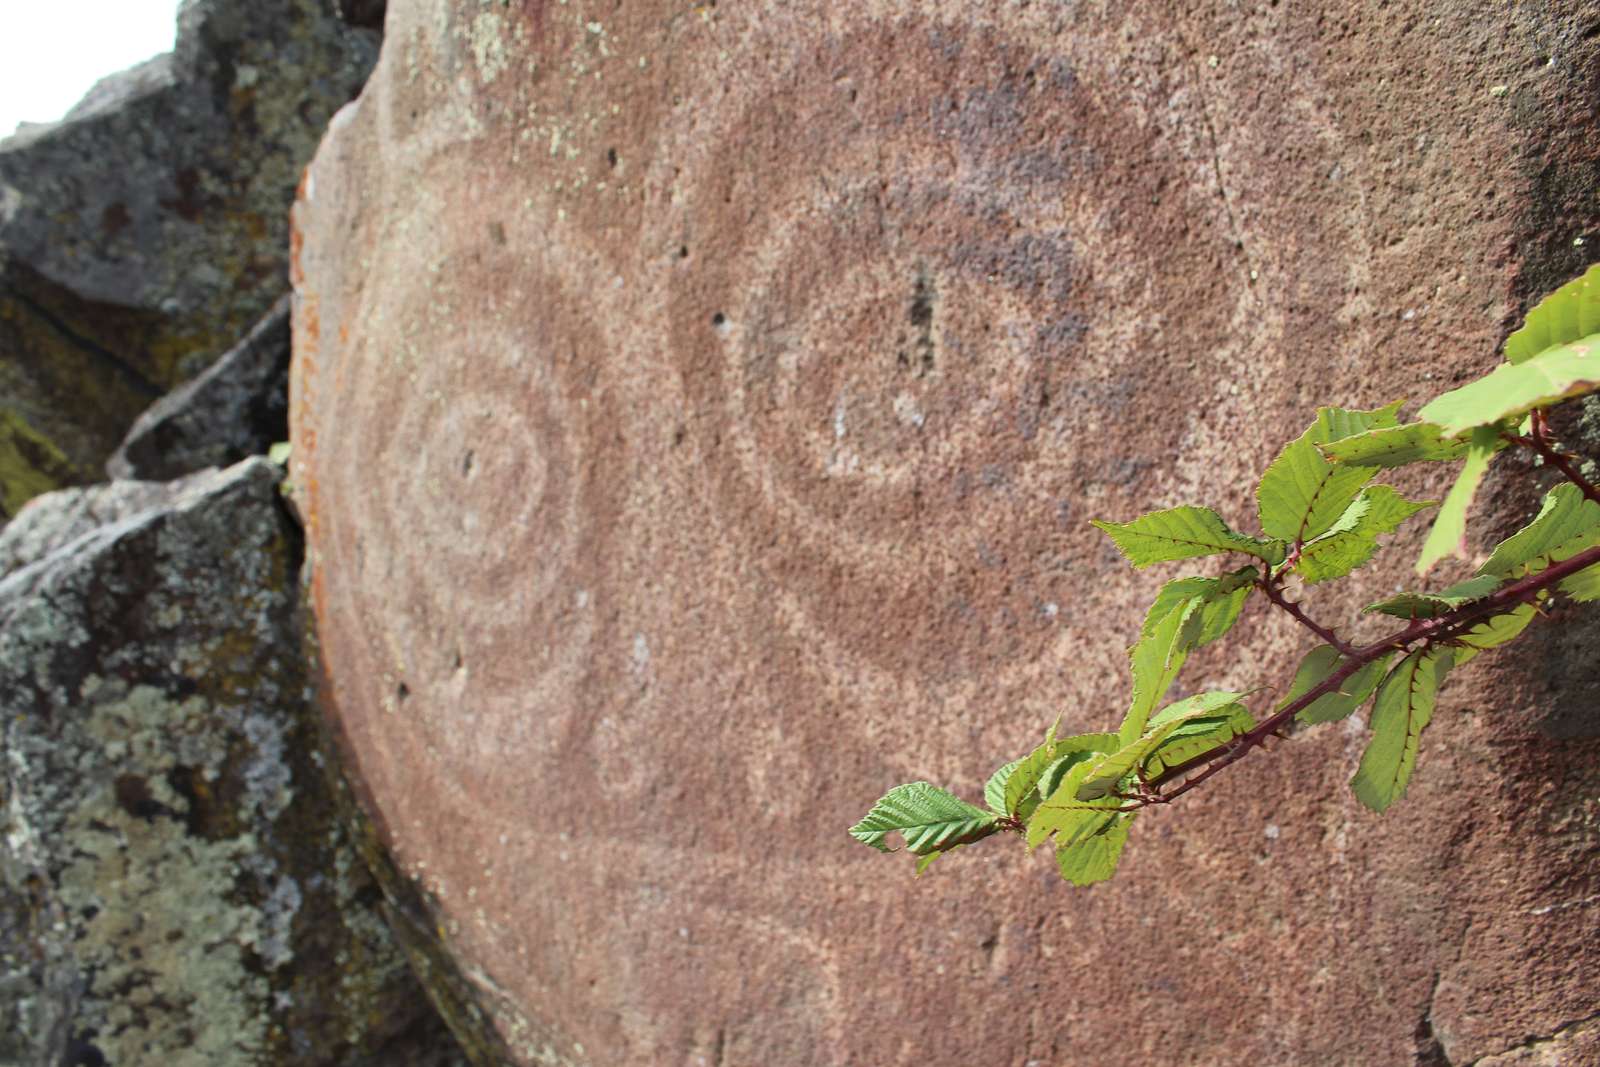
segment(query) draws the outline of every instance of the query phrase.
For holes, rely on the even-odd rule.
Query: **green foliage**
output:
[[[1434,594],[1405,592],[1367,606],[1362,611],[1367,614],[1378,612],[1402,618],[1432,618],[1445,615],[1473,602],[1482,600],[1494,593],[1502,584],[1500,579],[1491,575],[1464,580]]]
[[[1390,657],[1380,656],[1363,665],[1356,665],[1353,672],[1336,683],[1336,687],[1317,698],[1297,712],[1296,721],[1306,724],[1330,722],[1345,718],[1364,703],[1383,676]],[[1279,711],[1293,704],[1329,679],[1335,672],[1349,666],[1351,661],[1330,645],[1323,644],[1313,647],[1301,661],[1288,693],[1278,707]]]
[[[1504,577],[1540,572],[1552,562],[1558,562],[1600,542],[1600,503],[1585,498],[1581,490],[1571,483],[1563,483],[1554,487],[1543,499],[1540,513],[1530,524],[1501,543],[1479,569],[1480,574]]]
[[[1418,574],[1424,574],[1437,562],[1449,555],[1465,556],[1466,519],[1470,505],[1495,453],[1504,448],[1504,441],[1493,427],[1479,427],[1472,430],[1465,463],[1456,481],[1447,494],[1424,546],[1416,568]]]
[[[1590,267],[1581,277],[1562,286],[1539,303],[1528,315],[1523,326],[1509,336],[1504,346],[1504,357],[1508,364],[1518,365],[1545,351],[1600,332],[1600,264]]]
[[[1333,464],[1326,459],[1316,446],[1357,434],[1395,426],[1399,403],[1370,412],[1353,412],[1335,408],[1320,408],[1315,422],[1297,439],[1286,446],[1265,472],[1257,488],[1259,516],[1262,530],[1271,537],[1290,542],[1305,542],[1317,537],[1338,522],[1377,468]]]
[[[1156,511],[1125,522],[1094,521],[1135,568],[1183,560],[1233,556],[1233,568],[1173,578],[1160,587],[1129,650],[1130,699],[1116,730],[1058,737],[1054,726],[1031,752],[998,768],[985,784],[985,811],[923,781],[895,787],[849,833],[883,852],[897,832],[922,869],[944,853],[999,833],[1021,834],[1030,849],[1051,842],[1060,874],[1075,885],[1090,885],[1113,876],[1134,820],[1148,807],[1168,804],[1290,727],[1335,723],[1370,705],[1370,736],[1350,784],[1361,804],[1383,813],[1403,797],[1417,764],[1422,733],[1434,716],[1440,687],[1451,671],[1523,634],[1547,602],[1600,600],[1600,493],[1550,438],[1547,408],[1600,387],[1600,266],[1541,302],[1505,344],[1506,362],[1484,377],[1434,399],[1409,423],[1399,423],[1400,402],[1368,411],[1321,407],[1311,425],[1279,452],[1256,485],[1259,534],[1241,532],[1210,508],[1189,505]],[[1461,462],[1461,469],[1435,516],[1416,567],[1422,574],[1449,555],[1465,556],[1472,499],[1497,455],[1512,448],[1532,452],[1566,479],[1548,492],[1535,519],[1493,549],[1472,577],[1441,589],[1400,592],[1366,606],[1364,615],[1390,616],[1401,627],[1360,646],[1341,639],[1292,598],[1353,574],[1376,556],[1381,540],[1434,502],[1408,500],[1393,487],[1372,482],[1380,472],[1417,463]],[[1226,637],[1252,601],[1277,609],[1316,636],[1283,696],[1258,722],[1243,691],[1212,689],[1168,702],[1191,652]]]
[[[1378,548],[1378,536],[1394,532],[1407,518],[1432,506],[1434,502],[1414,502],[1408,500],[1388,485],[1365,486],[1330,528],[1303,546],[1296,569],[1300,577],[1308,583],[1317,583],[1345,576],[1371,559]]]
[[[1140,568],[1156,563],[1234,552],[1255,556],[1270,564],[1280,562],[1283,557],[1282,544],[1244,536],[1234,531],[1210,508],[1182,506],[1148,514],[1129,523],[1119,524],[1093,520],[1092,524],[1106,532],[1135,567]]]
[[[1324,455],[1334,462],[1385,468],[1401,467],[1418,462],[1433,462],[1459,459],[1467,453],[1467,443],[1463,440],[1447,438],[1440,427],[1429,423],[1412,423],[1404,425],[1371,430],[1319,446]]]
[[[1431,719],[1439,685],[1452,666],[1452,653],[1447,649],[1418,649],[1407,655],[1387,676],[1378,689],[1371,718],[1372,737],[1350,784],[1355,794],[1372,811],[1383,812],[1403,794],[1415,764],[1420,735]]]
[[[897,832],[902,835],[907,851],[919,855],[946,850],[975,841],[996,831],[998,816],[969,804],[951,794],[928,783],[919,781],[897,787],[884,796],[865,817],[848,831],[855,839],[883,852],[895,851],[884,842],[888,834]]]

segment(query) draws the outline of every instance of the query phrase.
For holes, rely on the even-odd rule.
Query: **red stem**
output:
[[[1275,581],[1269,576],[1256,582],[1271,602],[1283,610],[1324,641],[1345,656],[1354,654],[1354,647],[1341,639],[1330,629],[1319,624],[1310,618],[1303,610],[1300,604],[1288,600],[1277,586]]]
[[[1206,764],[1204,771],[1148,803],[1168,803],[1250,752],[1302,710],[1324,696],[1336,691],[1343,681],[1380,656],[1421,641],[1436,643],[1450,640],[1484,619],[1530,600],[1541,591],[1590,566],[1600,564],[1600,544],[1500,589],[1488,596],[1440,616],[1412,620],[1404,629],[1352,652],[1343,664],[1315,687],[1230,743],[1221,754],[1207,753],[1169,768],[1148,783],[1153,790]]]
[[[1546,462],[1555,467],[1590,500],[1600,505],[1600,490],[1586,479],[1577,469],[1571,458],[1552,447],[1547,438],[1548,428],[1545,412],[1537,410],[1532,413],[1530,438],[1514,437],[1516,441],[1536,451]]]

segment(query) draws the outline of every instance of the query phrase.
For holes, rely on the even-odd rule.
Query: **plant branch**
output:
[[[1356,649],[1340,638],[1330,629],[1319,624],[1310,618],[1298,603],[1288,600],[1271,577],[1260,579],[1257,583],[1270,601],[1346,657],[1352,655]]]
[[[1531,424],[1531,433],[1529,437],[1514,437],[1516,441],[1534,450],[1549,464],[1555,467],[1590,500],[1600,505],[1600,489],[1586,479],[1572,462],[1572,458],[1553,447],[1548,438],[1548,427],[1545,411],[1537,410],[1532,413]]]
[[[1458,636],[1487,618],[1533,600],[1539,592],[1588,567],[1600,564],[1600,544],[1504,587],[1482,599],[1464,605],[1454,611],[1427,619],[1413,619],[1406,627],[1369,645],[1353,649],[1344,662],[1319,684],[1225,746],[1221,752],[1205,753],[1166,769],[1148,783],[1154,790],[1203,766],[1203,770],[1150,803],[1168,803],[1197,786],[1227,766],[1241,759],[1300,712],[1322,697],[1336,691],[1343,682],[1367,664],[1392,651],[1402,650],[1420,641],[1439,643]]]

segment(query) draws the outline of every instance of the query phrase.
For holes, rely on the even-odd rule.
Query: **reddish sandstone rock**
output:
[[[1200,499],[1245,522],[1257,473],[1321,402],[1373,405],[1483,371],[1523,305],[1586,264],[1596,223],[1592,5],[1340,4],[1313,16],[1295,4],[1207,13],[956,3],[512,5],[396,0],[377,74],[325,141],[297,205],[293,472],[308,527],[329,704],[368,802],[521,1062],[698,1064],[1459,1063],[1533,1046],[1597,1011],[1596,721],[1570,688],[1546,685],[1541,656],[1581,682],[1594,628],[1545,638],[1522,666],[1486,659],[1453,680],[1402,808],[1380,820],[1346,791],[1362,738],[1343,723],[1308,732],[1141,824],[1115,883],[1086,892],[1059,883],[1047,859],[995,842],[940,864],[922,881],[842,833],[888,785],[924,776],[977,792],[992,765],[1025,751],[1059,711],[1071,730],[1109,727],[1126,704],[1125,649],[1160,576],[1129,572],[1087,521]],[[1184,683],[1252,687],[1285,679],[1301,637],[1258,623],[1237,660],[1195,659]],[[1519,522],[1533,497],[1507,479],[1487,494],[1491,526]]]

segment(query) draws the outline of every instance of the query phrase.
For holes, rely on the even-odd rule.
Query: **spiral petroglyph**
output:
[[[715,515],[774,588],[767,602],[809,646],[831,648],[839,666],[942,684],[978,676],[987,685],[1030,674],[1064,631],[1055,620],[1081,569],[1097,565],[1082,536],[1066,536],[1085,500],[1119,494],[1133,473],[1161,458],[1140,402],[1140,383],[1155,373],[1180,390],[1194,368],[1174,356],[1198,339],[1222,333],[1243,298],[1219,284],[1180,322],[1159,314],[1162,274],[1232,254],[1167,132],[1085,88],[1068,59],[980,28],[938,24],[910,14],[832,35],[782,69],[741,72],[735,108],[698,115],[682,142],[701,146],[681,178],[660,176],[675,203],[662,244],[682,242],[694,266],[676,275],[670,329]],[[1153,247],[1142,240],[1129,199],[1148,211],[1193,216],[1188,245]],[[1109,418],[1136,422],[1113,442],[1097,430]],[[783,56],[784,50],[743,39],[741,51]],[[719,233],[731,205],[749,222]],[[893,37],[900,59],[883,64],[881,41]]]
[[[336,432],[381,459],[381,474],[340,485],[328,542],[341,610],[362,621],[363,650],[389,691],[368,696],[419,726],[447,764],[469,763],[483,775],[508,751],[538,755],[564,727],[562,714],[581,678],[595,626],[585,565],[606,536],[610,482],[593,476],[603,399],[589,360],[605,336],[586,312],[587,306],[539,257],[491,242],[464,249],[443,248],[427,277],[410,277],[377,263],[370,298],[357,315],[344,383],[368,394]],[[370,613],[364,591],[380,586],[393,590],[380,620]],[[405,341],[395,350],[375,351],[361,339],[379,334],[379,325]],[[510,325],[505,310],[543,308],[531,325]],[[432,233],[426,210],[417,212],[417,233]]]

